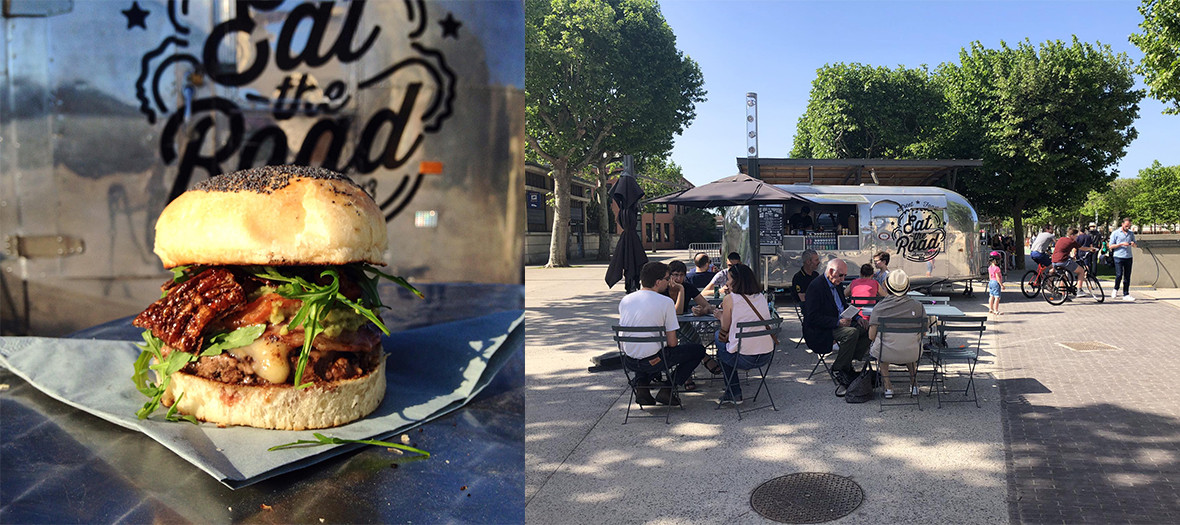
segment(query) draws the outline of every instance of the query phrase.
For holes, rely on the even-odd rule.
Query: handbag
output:
[[[738,294],[744,299],[754,312],[761,321],[766,321],[763,317],[754,306],[750,300],[748,296],[744,295]],[[774,343],[776,348],[780,342],[775,334],[771,334],[771,337]]]
[[[844,397],[845,403],[863,403],[869,401],[874,398],[875,381],[876,375],[870,366],[866,365],[860,373],[848,386]]]

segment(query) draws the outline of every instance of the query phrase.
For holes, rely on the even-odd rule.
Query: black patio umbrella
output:
[[[787,200],[806,200],[782,188],[744,174],[739,174],[722,178],[704,185],[657,197],[646,202],[656,204],[673,204],[701,208],[706,208],[780,202]]]
[[[605,278],[608,287],[612,287],[621,279],[625,277],[625,290],[629,293],[640,288],[640,270],[648,260],[638,233],[638,207],[644,193],[633,176],[625,170],[623,175],[619,177],[610,191],[612,199],[619,207],[618,222],[622,228],[620,238],[611,259]]]

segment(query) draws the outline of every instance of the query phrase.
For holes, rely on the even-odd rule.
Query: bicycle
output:
[[[1075,273],[1062,268],[1052,268],[1042,284],[1042,294],[1048,303],[1055,306],[1062,304],[1072,296],[1077,296],[1079,290],[1075,283]],[[1105,296],[1100,283],[1093,273],[1088,273],[1085,281],[1080,287],[1083,294],[1093,299],[1098,303],[1104,302]]]
[[[1047,270],[1049,266],[1038,264],[1037,270],[1029,270],[1022,279],[1021,284],[1021,291],[1025,297],[1031,299],[1036,297],[1041,291],[1042,284]]]

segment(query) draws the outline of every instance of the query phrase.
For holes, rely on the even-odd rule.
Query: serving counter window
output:
[[[818,251],[855,250],[859,249],[860,242],[858,232],[858,208],[856,204],[800,203],[787,204],[784,214],[788,218],[783,227],[782,248],[786,251],[801,251],[809,248]]]

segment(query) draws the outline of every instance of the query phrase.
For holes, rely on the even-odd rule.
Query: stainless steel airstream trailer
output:
[[[805,249],[815,249],[823,261],[836,257],[847,260],[852,275],[860,264],[869,263],[878,251],[890,252],[890,269],[903,269],[909,274],[915,287],[924,288],[957,282],[965,284],[967,293],[971,293],[971,282],[985,275],[987,253],[981,243],[979,218],[971,204],[958,193],[939,187],[906,186],[793,184],[779,186],[800,197],[794,200],[758,206],[758,249],[763,277],[769,287],[787,287],[801,266],[801,255]],[[751,261],[749,206],[726,208],[723,247],[725,252],[735,251]],[[808,229],[791,229],[790,218],[805,206],[809,207],[816,227]]]
[[[4,0],[0,32],[0,214],[0,322],[4,333],[61,334],[136,312],[158,297],[163,270],[153,251],[153,225],[166,202],[206,178],[252,166],[289,163],[327,167],[348,174],[373,196],[386,215],[391,250],[385,256],[393,271],[421,282],[520,283],[523,222],[524,63],[523,6],[519,0],[469,2],[444,0],[346,1],[127,0],[123,1]]]

